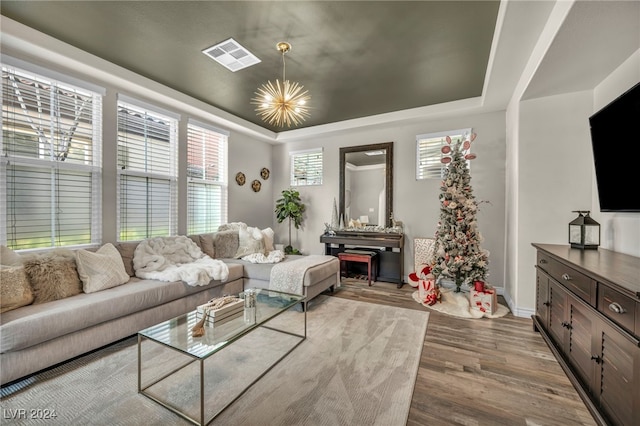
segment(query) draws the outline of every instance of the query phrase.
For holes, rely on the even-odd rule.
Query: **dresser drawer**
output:
[[[537,259],[538,266],[546,271],[552,278],[560,283],[570,291],[594,307],[596,307],[597,298],[596,294],[597,285],[596,281],[576,270],[559,262],[543,253],[538,252]]]
[[[598,283],[598,310],[618,325],[635,335],[640,335],[640,329],[636,329],[636,316],[640,310],[640,302],[611,288],[604,284]]]

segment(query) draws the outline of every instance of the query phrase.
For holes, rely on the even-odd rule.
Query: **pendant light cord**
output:
[[[285,80],[286,63],[285,62],[285,51],[282,52],[283,68],[283,84]]]

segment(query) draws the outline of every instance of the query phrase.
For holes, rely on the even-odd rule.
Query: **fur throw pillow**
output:
[[[241,229],[247,229],[247,224],[242,222],[233,222],[231,223],[223,224],[218,227],[218,232],[225,231],[238,231]]]
[[[23,266],[0,266],[0,312],[4,312],[24,306],[33,303],[34,297],[28,279]]]
[[[239,243],[239,231],[221,231],[213,234],[215,257],[218,259],[223,258],[233,258],[238,251]]]
[[[44,303],[76,295],[82,293],[82,285],[76,267],[75,255],[72,251],[65,249],[56,249],[44,254],[27,256],[24,262],[24,267],[35,296],[34,304]]]
[[[265,254],[265,244],[261,230],[254,227],[247,227],[249,228],[239,230],[239,245],[237,253],[235,254],[235,258],[240,258],[252,254]]]

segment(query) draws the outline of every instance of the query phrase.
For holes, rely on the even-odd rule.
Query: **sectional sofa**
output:
[[[0,384],[4,385],[90,351],[135,334],[142,329],[185,313],[215,297],[238,293],[247,288],[269,288],[271,270],[275,264],[249,262],[235,257],[241,249],[238,230],[226,230],[213,233],[188,236],[206,255],[224,262],[229,269],[226,280],[212,280],[207,285],[191,286],[182,281],[171,282],[137,278],[133,260],[138,242],[127,242],[114,245],[123,263],[106,269],[110,271],[119,270],[123,284],[87,293],[81,288],[55,300],[4,309],[0,316]],[[282,261],[303,269],[305,304],[316,296],[339,283],[339,263],[337,258],[322,256],[288,256]],[[5,255],[0,261],[4,278],[9,277],[4,272],[20,270],[20,262]],[[52,274],[51,282],[63,280],[62,275]],[[84,270],[78,272],[78,277],[87,274]]]

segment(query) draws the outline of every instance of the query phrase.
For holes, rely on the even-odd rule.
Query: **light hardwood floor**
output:
[[[415,289],[405,283],[400,290],[395,284],[379,282],[370,287],[363,280],[343,279],[342,284],[331,296],[430,312],[429,320],[407,425],[509,425],[546,426],[595,425],[591,415],[539,334],[533,331],[532,319],[515,317],[510,313],[499,319],[460,319],[436,312],[417,303],[411,298]]]

